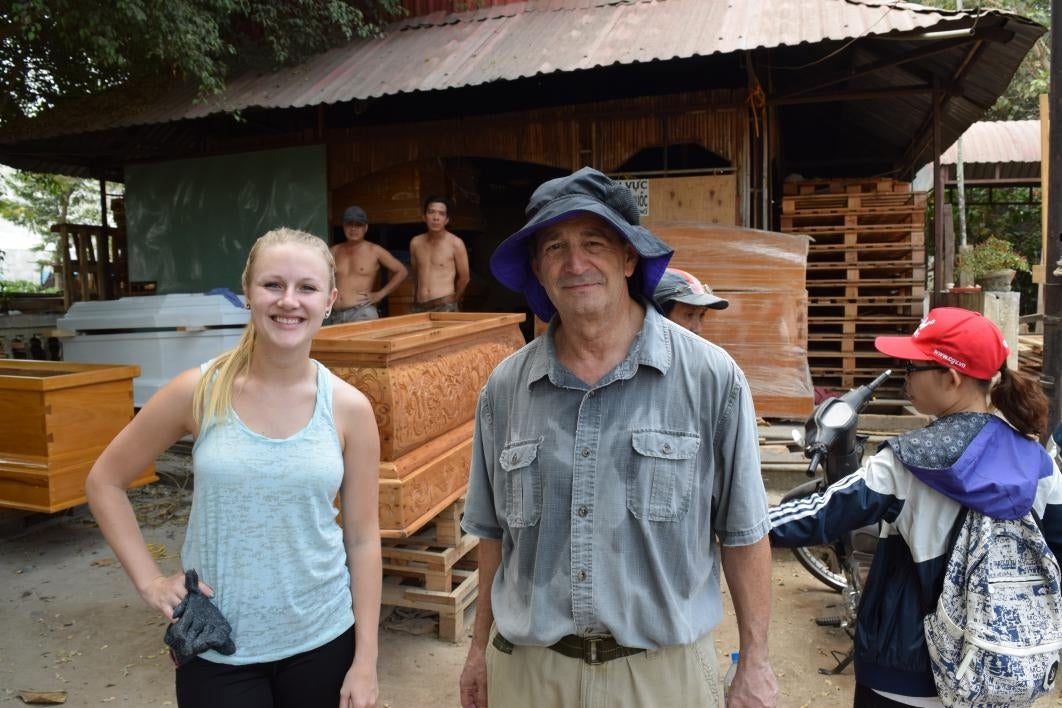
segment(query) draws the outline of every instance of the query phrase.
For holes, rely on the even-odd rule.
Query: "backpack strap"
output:
[[[948,534],[948,540],[944,556],[946,559],[950,559],[954,550],[958,536],[967,517],[970,509],[966,506],[962,506]]]
[[[944,556],[949,560],[951,556],[959,534],[969,512],[969,507],[962,506],[948,534],[948,540]],[[1033,507],[1030,512],[1036,525],[1042,534],[1044,533],[1043,520]]]

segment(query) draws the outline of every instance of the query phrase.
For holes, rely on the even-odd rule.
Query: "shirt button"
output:
[[[584,447],[581,451],[581,455],[585,458],[590,456],[591,452],[589,448]]]
[[[581,581],[585,581],[587,574],[585,570],[580,570],[577,575],[578,580]]]
[[[665,454],[669,454],[672,450],[672,448],[670,444],[666,443],[661,447],[661,451]]]
[[[514,453],[511,458],[511,462],[512,464],[516,464],[519,458],[518,459],[518,454]]]
[[[588,508],[584,505],[579,507],[577,511],[578,515],[582,517],[586,517],[588,513]]]

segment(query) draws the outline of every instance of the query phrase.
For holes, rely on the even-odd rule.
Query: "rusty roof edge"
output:
[[[405,31],[457,24],[463,22],[480,22],[485,20],[510,18],[521,14],[533,12],[559,12],[624,5],[648,4],[658,2],[666,2],[666,0],[588,0],[578,5],[560,6],[550,2],[550,6],[540,10],[540,3],[535,0],[527,0],[519,3],[511,3],[460,12],[451,12],[439,11],[397,21],[388,25],[384,31]]]
[[[230,98],[223,94],[191,99],[188,88],[175,85],[139,116],[127,116],[107,126],[92,127],[85,131],[82,121],[73,121],[45,133],[34,133],[36,116],[6,127],[0,132],[0,145],[14,145],[24,141],[76,134],[80,132],[91,133],[137,126],[157,125],[188,119],[196,120],[243,110],[287,108],[303,108],[316,105],[332,105],[351,100],[371,99],[389,95],[403,95],[482,85],[499,81],[516,80],[534,76],[588,70],[601,67],[672,60],[680,55],[656,56],[647,59],[618,58],[610,62],[577,67],[555,67],[547,71],[535,66],[530,72],[503,78],[484,77],[480,80],[466,80],[447,86],[424,88],[385,88],[349,98],[331,100],[327,97],[300,103],[296,102],[278,105],[269,93],[245,94]],[[999,10],[940,11],[893,0],[834,0],[852,6],[887,7],[901,11],[915,7],[919,14],[949,15],[940,22],[948,24],[989,16],[1002,16],[1038,29],[1040,34],[1047,30],[1042,25],[1013,13]],[[366,38],[354,40],[346,45],[329,50],[296,66],[282,68],[272,72],[253,72],[232,77],[227,86],[269,78],[279,78],[306,70],[306,65],[331,54],[353,52],[359,44],[365,49],[374,42],[387,42],[385,38]],[[74,100],[85,114],[98,106],[106,107],[112,95],[125,89],[120,87],[115,90]],[[595,8],[625,5],[664,4],[668,0],[589,0],[581,6]],[[817,40],[783,41],[773,44],[762,42],[748,49],[806,45],[822,41],[845,41],[853,38],[849,34]],[[708,52],[690,52],[689,57],[729,53],[717,50]],[[535,0],[522,4],[516,3],[495,8],[525,7]],[[505,19],[516,14],[494,13],[493,19]],[[61,111],[69,106],[65,105],[45,112]],[[866,31],[859,36],[874,36],[874,32]],[[887,36],[895,33],[891,31],[876,36]]]

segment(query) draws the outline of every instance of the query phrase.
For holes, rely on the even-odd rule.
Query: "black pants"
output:
[[[856,684],[853,704],[853,708],[911,708],[908,704],[901,703],[882,696],[866,686]]]
[[[318,648],[284,659],[271,662],[238,666],[217,663],[196,658],[176,670],[176,694],[179,708],[335,708],[339,702],[339,695],[343,680],[352,663],[354,655],[354,629],[352,626],[340,637]]]

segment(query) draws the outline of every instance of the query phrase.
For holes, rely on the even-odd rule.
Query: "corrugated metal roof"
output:
[[[221,112],[263,108],[289,108],[338,103],[405,93],[436,91],[598,67],[732,53],[755,49],[835,41],[937,28],[950,20],[969,20],[973,12],[955,13],[891,0],[529,0],[461,13],[435,13],[395,23],[380,39],[358,39],[297,66],[266,74],[246,74],[234,77],[221,94],[198,104],[191,89],[173,91],[136,109],[127,104],[118,111],[77,111],[77,115],[51,116],[24,132],[14,125],[0,141],[8,142],[20,133],[41,137],[200,118]]]
[[[976,122],[963,133],[963,163],[1034,163],[1038,166],[1041,160],[1041,126],[1039,120]],[[952,165],[956,163],[957,142],[949,147],[941,157],[941,164]]]

